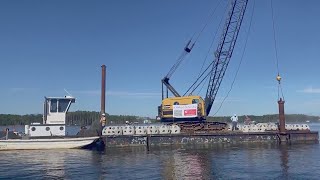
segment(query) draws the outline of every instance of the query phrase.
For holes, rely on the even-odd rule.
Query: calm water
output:
[[[226,144],[224,145],[201,146],[157,147],[152,147],[149,152],[143,147],[136,148],[108,149],[104,152],[84,150],[56,150],[8,151],[0,152],[0,179],[95,179],[250,179],[319,179],[320,175],[320,144],[300,144],[288,145],[266,144],[252,144],[234,145]],[[320,124],[314,124],[311,126],[313,130],[320,130]]]

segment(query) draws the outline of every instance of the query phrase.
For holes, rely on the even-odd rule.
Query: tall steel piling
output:
[[[278,100],[279,114],[279,132],[280,134],[284,134],[286,133],[285,124],[285,120],[284,105],[285,101],[281,100],[283,99],[281,97],[279,101]]]
[[[100,112],[101,114],[100,121],[102,128],[106,125],[107,121],[106,119],[105,108],[105,101],[106,97],[105,99],[106,85],[106,66],[104,65],[100,66],[102,67],[102,71],[101,86],[101,112]]]
[[[279,114],[279,131],[278,135],[280,144],[282,142],[286,142],[290,141],[290,136],[287,134],[285,126],[285,120],[284,105],[285,101],[281,100],[283,99],[281,97],[278,102]]]

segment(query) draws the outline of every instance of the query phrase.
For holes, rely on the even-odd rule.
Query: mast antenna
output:
[[[64,87],[64,90],[69,96],[74,97],[70,94],[72,93],[69,93]]]

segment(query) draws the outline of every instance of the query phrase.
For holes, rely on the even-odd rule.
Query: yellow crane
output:
[[[209,130],[222,129],[227,125],[224,123],[205,122],[206,118],[209,114],[223,78],[231,58],[237,39],[245,12],[247,6],[248,0],[231,0],[230,5],[230,9],[227,16],[219,43],[214,55],[214,59],[196,81],[189,89],[187,92],[193,88],[192,92],[209,76],[209,82],[207,88],[206,96],[203,98],[197,95],[180,95],[169,82],[170,78],[181,63],[187,54],[189,54],[194,46],[195,42],[189,41],[185,47],[182,53],[167,75],[162,80],[162,102],[160,106],[158,106],[158,118],[162,122],[178,123],[182,128],[186,129],[195,130],[195,127],[200,127],[197,129],[204,129]],[[174,97],[169,97],[169,91],[171,92]],[[166,92],[164,93],[165,88],[166,88]]]

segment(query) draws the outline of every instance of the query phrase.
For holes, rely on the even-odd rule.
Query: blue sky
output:
[[[202,27],[210,11],[219,4],[215,16],[211,19],[207,28],[199,39],[192,53],[171,78],[171,83],[180,92],[186,91],[198,74],[220,20],[224,13],[226,5],[226,1],[210,0],[193,1],[189,0],[161,1],[150,0],[130,1],[85,1],[81,0],[59,1],[22,1],[2,0],[0,4],[0,113],[29,114],[42,112],[43,96],[63,96],[65,88],[78,100],[70,110],[79,110],[100,111],[100,77],[102,64],[107,65],[107,98],[106,111],[111,114],[123,114],[155,117],[157,113],[157,107],[161,101],[161,79],[166,75],[190,37]],[[319,67],[320,37],[320,23],[317,19],[320,15],[318,9],[320,1],[312,0],[306,2],[298,0],[274,1],[275,30],[277,42],[280,72],[283,78],[282,84],[286,103],[286,112],[319,115],[320,95]],[[277,74],[272,27],[270,0],[256,1],[251,29],[243,60],[233,88],[217,115],[248,114],[256,115],[277,113],[277,83],[275,79]],[[210,115],[215,113],[229,90],[239,64],[249,26],[249,21],[253,8],[253,1],[249,1],[248,7],[234,53]],[[213,60],[213,47],[206,63]],[[203,96],[206,86],[199,94]],[[218,37],[222,33],[218,30]]]

